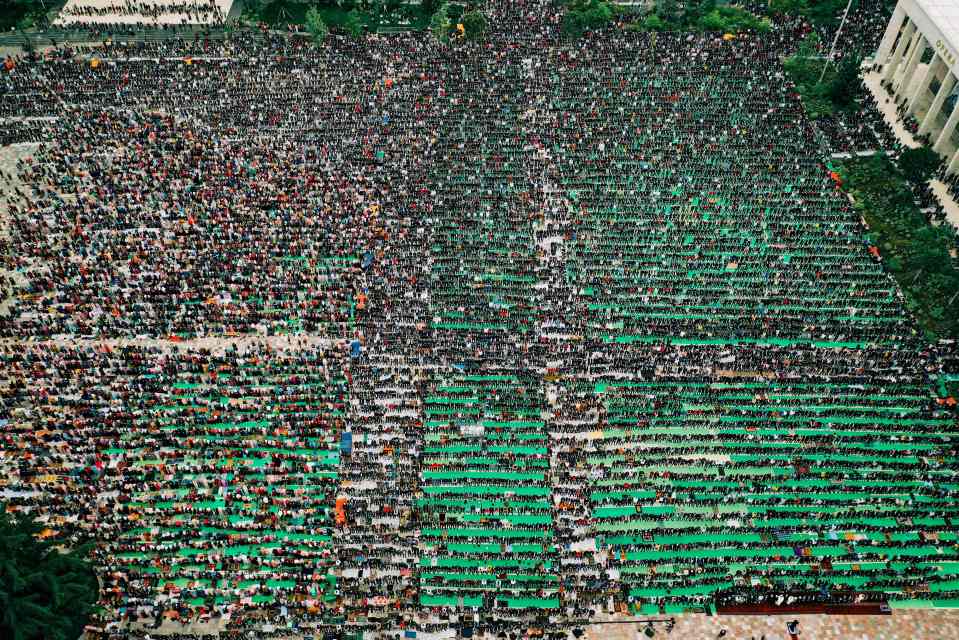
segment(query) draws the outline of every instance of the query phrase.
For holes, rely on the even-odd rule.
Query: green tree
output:
[[[374,24],[379,24],[389,20],[395,16],[403,4],[403,0],[359,0],[358,4],[360,9],[368,15]]]
[[[808,115],[813,119],[832,114],[834,110],[833,103],[829,96],[829,85],[819,83],[819,78],[823,69],[824,62],[821,57],[820,50],[821,40],[812,32],[799,43],[796,54],[784,60],[783,65],[784,69],[796,85]]]
[[[716,9],[716,0],[702,0],[698,6],[697,11],[700,15],[704,15],[709,13]]]
[[[25,29],[44,22],[46,10],[39,0],[0,0],[0,30],[7,30],[14,26],[19,29]]]
[[[650,13],[645,19],[642,24],[643,24],[644,29],[651,31],[663,31],[667,26],[659,16],[654,13]]]
[[[820,54],[821,40],[818,34],[814,32],[810,32],[800,43],[796,55],[805,58],[809,58],[817,56]]]
[[[838,66],[836,75],[828,85],[827,94],[835,107],[839,109],[847,110],[856,106],[855,98],[860,84],[859,79],[861,60],[858,56],[851,54],[844,57]]]
[[[926,182],[932,177],[941,164],[941,157],[929,147],[922,146],[917,148],[905,150],[899,157],[898,165],[904,176],[912,182],[918,184]]]
[[[243,9],[244,13],[248,14],[253,20],[262,20],[265,11],[271,0],[244,0]]]
[[[354,8],[347,15],[343,25],[344,30],[350,35],[355,38],[359,38],[363,32],[362,16],[358,10]]]
[[[482,39],[486,32],[488,25],[486,17],[481,11],[471,11],[462,16],[461,21],[464,26],[465,36],[468,40],[477,41]]]
[[[96,577],[89,563],[82,559],[89,549],[82,548],[70,553],[62,553],[54,548],[54,544],[37,538],[43,527],[28,516],[11,517],[0,504],[0,637],[12,640],[74,640],[79,637],[93,610],[98,591]]]
[[[705,20],[711,27],[703,30],[718,30],[737,33],[748,30],[761,32],[769,30],[770,24],[765,20],[761,20],[748,11],[739,7],[724,6],[714,9],[708,14],[699,19],[701,25]]]
[[[432,14],[430,25],[430,30],[438,41],[445,43],[448,42],[451,25],[449,17],[449,3],[445,2]]]
[[[834,26],[838,26],[841,15],[847,4],[847,0],[818,0],[809,4],[808,12],[802,13],[818,25],[829,27]]]
[[[659,0],[656,4],[655,14],[665,23],[672,25],[679,21],[680,13],[680,9],[677,0]]]
[[[307,11],[305,17],[305,25],[313,40],[316,45],[321,45],[328,34],[328,28],[318,10],[314,7],[310,7]]]
[[[899,168],[882,152],[870,157],[849,159],[840,166],[845,185],[855,195],[857,208],[869,224],[874,243],[881,248],[884,262],[894,274],[906,298],[907,307],[915,313],[927,338],[959,338],[959,273],[949,252],[956,242],[956,233],[951,225],[931,226],[916,204],[912,189]],[[917,158],[920,152],[912,152]]]
[[[796,16],[803,15],[808,15],[809,11],[809,6],[807,0],[770,0],[769,5],[769,10],[774,13],[777,13]]]
[[[926,274],[951,272],[952,262],[945,243],[935,227],[927,226],[918,231],[915,235],[911,249],[910,266],[916,269],[920,269]]]
[[[578,11],[567,11],[562,20],[561,27],[561,33],[566,37],[573,40],[581,38],[588,29],[588,23],[586,18],[582,12]]]
[[[588,30],[601,28],[613,20],[614,12],[610,3],[604,0],[574,0],[567,8],[561,27],[561,32],[568,38],[576,39],[580,37]]]
[[[609,3],[601,0],[591,0],[583,9],[586,21],[590,28],[595,29],[600,28],[610,22],[613,17],[613,10]]]
[[[719,12],[715,10],[699,19],[699,27],[705,31],[720,31],[724,32],[733,30],[724,18],[719,13]]]

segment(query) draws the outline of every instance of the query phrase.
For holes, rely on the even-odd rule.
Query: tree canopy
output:
[[[812,22],[821,26],[828,27],[837,25],[848,3],[848,0],[770,0],[769,12],[798,17],[803,17]],[[853,0],[852,8],[855,9],[859,3],[859,0]]]
[[[859,75],[862,57],[855,51],[849,52],[835,63],[828,62],[823,54],[821,40],[813,31],[800,42],[794,55],[784,60],[783,68],[790,76],[801,96],[808,115],[814,119],[830,115],[837,111],[846,111],[856,109],[857,105],[855,101],[857,90],[860,85]]]
[[[312,38],[317,45],[322,44],[328,34],[328,28],[319,12],[315,7],[311,7],[306,13],[305,25]]]
[[[740,7],[730,6],[718,6],[716,0],[693,0],[681,4],[675,0],[656,0],[652,10],[645,19],[631,28],[649,31],[690,31],[699,32],[708,31],[737,33],[745,31],[766,31],[770,29],[769,22]]]
[[[461,21],[464,26],[465,34],[466,39],[474,41],[481,40],[485,34],[488,26],[488,22],[486,16],[480,11],[470,11],[462,16]]]
[[[564,35],[569,38],[576,39],[582,36],[586,31],[600,28],[612,21],[614,10],[610,3],[604,0],[573,0],[569,5],[563,19],[561,28]]]
[[[836,69],[836,73],[827,86],[826,93],[836,109],[847,111],[856,107],[855,99],[858,88],[860,84],[859,79],[860,68],[862,60],[857,53],[849,53],[841,59]]]
[[[445,43],[449,41],[450,32],[452,24],[449,14],[450,7],[448,2],[443,2],[435,11],[432,15],[430,23],[430,30],[438,41]]]
[[[0,0],[0,30],[5,31],[14,28],[25,29],[43,22],[46,10],[40,0]]]
[[[923,146],[907,149],[900,154],[898,164],[905,177],[912,182],[918,184],[928,181],[939,167],[941,163],[941,157],[929,147]]]
[[[788,15],[808,15],[809,11],[809,4],[807,0],[770,0],[769,5],[770,12]]]
[[[868,223],[875,243],[881,251],[884,261],[897,280],[905,296],[907,305],[916,315],[929,337],[959,338],[959,270],[949,251],[956,241],[954,228],[950,225],[932,226],[920,210],[905,175],[902,156],[898,167],[885,154],[880,153],[867,158],[854,158],[843,163],[842,172],[844,182],[856,198],[856,206]],[[929,155],[917,149],[906,157],[906,164],[914,161],[910,156],[920,159]]]
[[[362,14],[355,8],[348,13],[343,26],[345,31],[354,38],[358,38],[362,35],[363,31]]]
[[[88,549],[82,548],[66,553],[54,549],[54,543],[38,538],[43,527],[27,515],[10,516],[0,504],[0,637],[10,640],[76,640],[81,634],[97,599],[98,589],[96,577],[89,563],[82,559]]]

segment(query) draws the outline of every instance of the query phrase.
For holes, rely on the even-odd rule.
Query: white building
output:
[[[959,121],[959,85],[959,0],[899,0],[876,55],[875,62],[880,64],[883,83],[892,83],[892,92],[898,102],[906,106],[908,115],[914,116],[920,124],[919,133],[929,135],[933,148],[946,157],[950,172],[959,171],[959,137],[956,132]]]

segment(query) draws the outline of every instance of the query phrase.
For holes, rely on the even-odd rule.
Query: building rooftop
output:
[[[959,0],[915,0],[915,4],[921,8],[932,22],[936,25],[955,53],[959,51]]]

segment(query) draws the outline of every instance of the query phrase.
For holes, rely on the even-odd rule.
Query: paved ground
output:
[[[125,7],[128,3],[123,0],[68,0],[63,10],[69,10],[77,7],[92,8],[109,11],[102,15],[83,16],[82,20],[87,23],[118,24],[179,25],[197,22],[195,18],[188,17],[186,13],[178,12],[166,12],[156,16],[139,14],[129,14],[122,12],[109,12],[112,7]],[[207,2],[203,0],[137,0],[136,5],[140,6],[151,7],[155,6],[164,7],[174,4],[179,5],[206,6]],[[57,26],[73,23],[77,18],[62,11],[53,23]],[[231,11],[233,0],[216,0],[215,4],[219,7],[222,16],[227,16]],[[221,19],[210,14],[207,24],[220,23]]]
[[[911,133],[905,129],[898,117],[895,102],[881,85],[881,75],[877,72],[864,74],[864,82],[876,99],[879,104],[881,112],[885,120],[891,127],[900,141],[911,148],[915,148],[920,146]],[[944,184],[937,180],[933,180],[930,186],[945,210],[947,220],[955,226],[959,228],[959,204],[949,196]],[[919,78],[925,75],[920,70],[914,75]]]
[[[709,640],[717,638],[722,630],[727,631],[724,640],[760,640],[764,635],[767,640],[789,640],[784,626],[791,620],[800,620],[800,640],[959,640],[959,610],[937,610],[896,610],[891,616],[722,616],[684,615],[676,616],[676,626],[668,636],[662,624],[654,625],[655,638],[667,638],[679,640]],[[642,632],[644,625],[628,624],[604,624],[587,627],[586,639],[591,640],[637,640],[647,638]]]
[[[653,624],[654,638],[677,640],[713,640],[721,637],[728,640],[790,640],[785,625],[790,620],[799,620],[800,640],[959,640],[959,610],[927,610],[896,610],[891,616],[827,616],[807,615],[785,616],[709,616],[695,614],[674,616],[675,626],[668,634],[663,623]],[[643,633],[646,625],[633,623],[622,617],[609,618],[613,623],[596,624],[585,627],[584,640],[643,640],[648,637]],[[187,633],[212,634],[221,630],[224,624],[202,624],[184,625],[170,621],[150,634],[158,636]],[[290,635],[288,640],[300,640],[303,636]],[[473,636],[480,640],[483,636]]]
[[[946,219],[955,226],[959,228],[959,205],[949,194],[946,185],[938,180],[932,180],[930,186],[942,205],[946,212]]]
[[[0,169],[7,175],[16,174],[16,161],[31,157],[35,152],[38,145],[30,143],[5,146],[0,146]],[[15,271],[8,270],[3,262],[0,262],[0,314],[6,313],[13,299],[4,281],[8,277],[17,282],[23,283],[23,276]],[[9,236],[9,213],[5,198],[0,203],[0,242],[5,241]],[[0,176],[0,189],[5,193],[23,185],[18,179],[8,180]]]
[[[900,141],[907,146],[915,148],[920,146],[911,133],[904,128],[898,118],[896,103],[881,85],[881,74],[877,72],[864,74],[863,78],[866,85],[878,102],[880,110],[885,120],[893,130]],[[923,75],[917,71],[916,77]]]

